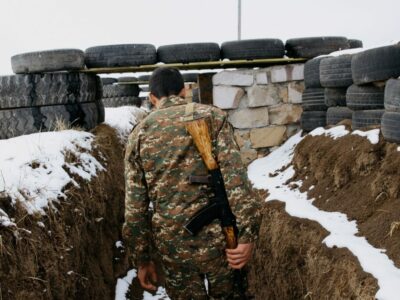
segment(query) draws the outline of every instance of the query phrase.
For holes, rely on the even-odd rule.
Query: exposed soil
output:
[[[316,199],[314,205],[326,211],[336,211],[345,213],[351,221],[356,219],[361,236],[365,236],[370,243],[377,248],[383,248],[387,250],[386,254],[393,260],[396,266],[400,267],[400,160],[400,154],[397,150],[397,144],[384,142],[382,135],[378,144],[373,145],[365,138],[355,135],[348,135],[336,140],[323,136],[306,136],[296,149],[294,159],[294,166],[296,170],[296,178],[303,180],[302,191],[308,191],[309,196]]]
[[[249,273],[249,282],[250,288],[256,299],[364,299],[374,299],[377,289],[377,282],[373,277],[362,270],[357,260],[347,249],[326,247],[322,242],[328,233],[317,223],[307,220],[292,217],[285,212],[284,203],[276,201],[272,201],[265,204],[260,234]]]
[[[101,173],[89,183],[75,177],[81,188],[70,186],[66,188],[67,199],[49,209],[46,216],[36,215],[27,215],[19,206],[15,209],[6,204],[10,201],[0,200],[0,207],[16,220],[18,228],[0,228],[0,299],[113,299],[115,290],[116,278],[126,273],[128,265],[125,253],[117,249],[115,245],[116,241],[121,240],[121,225],[123,221],[124,198],[123,163],[123,147],[120,143],[114,130],[104,124],[95,129],[97,147],[94,152],[95,157],[106,167],[107,171]],[[68,160],[74,160],[73,155],[69,155]],[[44,227],[39,226],[39,221],[44,223]]]

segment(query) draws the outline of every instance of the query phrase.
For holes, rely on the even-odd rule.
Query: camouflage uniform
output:
[[[186,131],[182,118],[185,113],[186,103],[184,99],[174,96],[161,100],[159,109],[149,115],[134,129],[129,138],[125,158],[125,169],[126,187],[124,236],[132,250],[134,262],[136,266],[149,260],[153,245],[162,259],[166,275],[166,288],[172,299],[204,299],[205,295],[202,274],[206,274],[209,282],[209,293],[215,295],[220,292],[226,295],[232,291],[232,270],[228,266],[225,256],[224,238],[218,220],[213,222],[194,237],[188,234],[183,226],[199,209],[207,205],[210,192],[206,185],[188,183],[188,175],[206,175],[208,172],[190,136]],[[238,237],[239,243],[251,243],[256,239],[259,223],[259,203],[249,187],[246,171],[242,164],[237,145],[234,139],[232,129],[224,112],[212,106],[196,104],[195,111],[202,116],[206,116],[212,140],[214,154],[220,166],[232,211],[236,215],[239,232]],[[150,218],[149,207],[152,202],[153,214]]]

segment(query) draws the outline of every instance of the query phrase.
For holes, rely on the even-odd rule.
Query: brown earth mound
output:
[[[303,181],[302,191],[308,191],[309,197],[317,199],[312,203],[325,211],[338,211],[346,214],[350,220],[357,220],[360,235],[365,237],[374,247],[387,249],[386,253],[394,262],[396,266],[400,267],[400,160],[400,154],[397,150],[397,144],[384,142],[382,135],[378,144],[372,144],[365,138],[355,135],[347,135],[336,140],[325,136],[306,136],[296,148],[293,162],[296,170],[296,178]],[[309,190],[311,186],[315,187]]]
[[[67,199],[56,205],[57,211],[50,208],[46,216],[28,215],[20,208],[15,209],[8,205],[6,199],[0,199],[0,207],[16,220],[18,228],[0,228],[0,299],[113,299],[115,290],[116,278],[126,273],[128,266],[125,253],[117,249],[115,245],[116,241],[121,240],[121,227],[123,220],[124,201],[123,160],[123,148],[114,130],[104,124],[95,129],[97,147],[94,155],[108,171],[100,173],[89,183],[75,177],[81,187],[78,189],[72,186],[66,188]],[[46,226],[40,227],[38,221],[43,222]],[[75,159],[71,154],[69,160]]]
[[[249,273],[249,285],[257,300],[272,299],[373,299],[377,291],[377,283],[374,278],[362,270],[356,258],[346,249],[328,248],[322,242],[328,233],[317,223],[307,220],[292,217],[285,212],[284,204],[277,201],[272,201],[265,204],[259,238]]]

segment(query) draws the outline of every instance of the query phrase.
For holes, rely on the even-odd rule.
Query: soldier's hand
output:
[[[138,277],[140,284],[144,289],[153,290],[157,290],[157,288],[153,283],[157,283],[157,274],[155,266],[153,262],[150,262],[139,266],[138,273]]]
[[[234,269],[240,269],[245,266],[250,259],[252,254],[253,245],[254,244],[251,243],[247,244],[240,244],[234,249],[226,249],[226,253],[228,262],[230,266]]]

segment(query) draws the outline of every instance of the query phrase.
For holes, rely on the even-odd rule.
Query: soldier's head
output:
[[[150,95],[150,99],[153,104],[157,106],[156,102],[161,100],[163,98],[173,96],[177,96],[184,97],[185,95],[184,81],[182,76],[178,70],[174,68],[162,67],[155,70],[150,77],[149,82]]]

